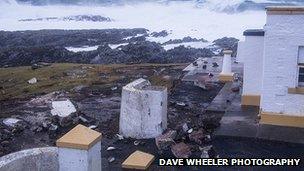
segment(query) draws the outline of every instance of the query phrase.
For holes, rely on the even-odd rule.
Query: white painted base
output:
[[[124,87],[122,93],[122,97],[120,119],[120,134],[125,137],[138,138],[136,139],[154,138],[162,134],[162,133],[167,127],[167,89],[163,87],[154,87],[150,86],[150,82],[144,79],[140,79],[131,83]]]
[[[101,171],[101,143],[99,142],[92,147],[88,150],[84,150],[68,148],[63,148],[59,147],[59,171]]]

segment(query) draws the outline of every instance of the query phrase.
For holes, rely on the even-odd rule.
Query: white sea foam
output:
[[[99,46],[84,46],[80,47],[66,47],[66,49],[72,52],[76,52],[89,51],[97,50]]]
[[[151,31],[171,30],[172,34],[164,38],[153,38],[154,41],[164,42],[170,39],[180,39],[184,37],[189,36],[196,38],[203,38],[212,41],[220,37],[229,36],[238,38],[242,38],[242,33],[245,29],[252,28],[261,28],[265,24],[265,11],[250,11],[230,14],[218,12],[210,9],[213,5],[220,8],[219,3],[224,1],[215,0],[214,2],[210,0],[206,2],[207,4],[213,2],[213,4],[209,4],[206,8],[199,8],[191,2],[173,2],[168,4],[156,3],[137,3],[133,5],[91,6],[40,6],[22,5],[12,2],[15,0],[7,0],[7,5],[0,5],[0,30],[6,30],[10,31],[19,30],[59,29],[96,29],[119,28],[145,28]],[[34,21],[20,22],[19,19],[55,17],[75,16],[76,15],[99,15],[109,17],[115,21],[111,22],[99,22],[65,21]],[[239,0],[233,0],[233,2],[226,0],[223,6],[237,4]]]
[[[169,50],[179,46],[182,46],[194,48],[204,48],[209,46],[212,44],[209,42],[184,42],[186,43],[171,44],[165,45],[164,48],[165,50]]]

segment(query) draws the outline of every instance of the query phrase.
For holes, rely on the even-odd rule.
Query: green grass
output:
[[[111,84],[116,81],[120,79],[122,75],[129,75],[139,73],[143,69],[147,70],[156,68],[161,67],[176,67],[182,69],[186,64],[144,64],[126,65],[122,64],[104,65],[76,64],[60,63],[62,64],[53,64],[49,66],[33,70],[29,66],[25,67],[0,68],[0,100],[10,99],[15,98],[26,98],[32,95],[43,93],[47,93],[60,90],[69,90],[76,86],[80,85],[84,85],[89,86],[96,84],[100,85],[107,84]],[[86,77],[71,77],[64,73],[74,70],[86,70]],[[160,77],[152,77],[152,83],[159,85],[164,85],[170,86],[171,83],[166,80],[164,80]],[[27,80],[36,77],[38,81],[36,84],[28,84]],[[103,78],[99,75],[102,74],[108,75],[108,78]]]

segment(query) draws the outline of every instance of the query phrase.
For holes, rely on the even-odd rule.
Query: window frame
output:
[[[300,79],[299,81],[300,77],[300,69],[303,68],[304,70],[304,64],[300,64],[299,62],[297,69],[298,67],[297,74],[297,87],[304,87],[304,82],[300,82]],[[303,74],[304,76],[304,73]]]

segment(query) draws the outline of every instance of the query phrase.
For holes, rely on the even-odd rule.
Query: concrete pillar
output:
[[[120,118],[120,134],[125,137],[138,138],[136,139],[154,138],[162,134],[162,133],[167,127],[167,90],[165,87],[151,86],[151,84],[148,80],[142,79],[138,79],[127,85],[123,87],[122,92],[122,96]]]
[[[73,171],[77,170],[82,171],[101,171],[101,133],[90,129],[82,125],[77,125],[76,127],[55,142],[58,148],[59,157],[58,155],[59,163],[59,171]]]
[[[222,71],[219,76],[219,81],[224,82],[229,82],[233,81],[234,77],[234,73],[232,73],[232,63],[231,56],[233,52],[230,50],[226,50],[222,53],[224,53],[222,69]]]

